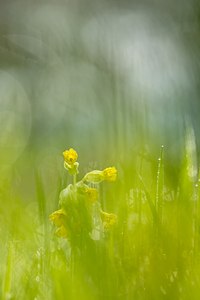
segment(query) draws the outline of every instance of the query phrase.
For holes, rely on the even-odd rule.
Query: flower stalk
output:
[[[94,233],[101,229],[103,233],[98,236],[102,237],[104,232],[106,232],[113,228],[117,222],[117,218],[116,214],[104,212],[101,208],[99,200],[99,184],[104,181],[113,182],[117,179],[117,171],[115,167],[109,167],[102,170],[94,170],[85,174],[81,181],[77,181],[78,169],[79,165],[77,152],[73,148],[63,151],[64,167],[72,177],[72,184],[69,184],[66,188],[61,191],[59,199],[59,209],[51,214],[50,214],[49,218],[56,228],[55,233],[58,237],[67,238],[71,244],[72,250],[78,247],[82,249],[84,248],[84,240],[96,238]],[[101,226],[97,228],[93,227],[101,221]],[[98,218],[98,223],[93,221]]]

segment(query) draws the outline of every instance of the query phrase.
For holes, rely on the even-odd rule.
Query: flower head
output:
[[[65,150],[63,153],[64,160],[67,164],[71,165],[75,165],[74,164],[77,160],[78,159],[78,155],[76,151],[72,148],[68,149],[70,150]]]
[[[62,226],[58,227],[55,233],[58,237],[67,238],[68,236],[69,235],[67,230],[65,226],[64,225],[60,225]]]
[[[80,173],[78,171],[79,163],[77,162],[78,156],[77,152],[72,148],[68,149],[70,150],[65,150],[63,153],[64,161],[64,165],[65,169],[67,169],[70,174],[73,175]]]
[[[98,190],[95,188],[88,187],[86,190],[86,195],[87,195],[90,202],[93,203],[97,201],[98,197]]]
[[[56,211],[55,211],[51,214],[49,216],[50,221],[52,221],[55,226],[59,227],[65,224],[66,213],[64,209],[60,209]]]
[[[117,177],[117,171],[115,167],[109,167],[103,170],[103,172],[104,180],[109,181],[115,181]]]
[[[81,181],[76,184],[78,194],[80,195],[78,196],[83,196],[85,197],[86,195],[86,199],[89,200],[90,203],[93,203],[97,201],[98,197],[98,190],[96,188],[90,187],[87,185],[82,181]]]
[[[55,226],[58,227],[55,232],[55,234],[59,237],[67,238],[66,237],[68,236],[68,232],[66,226],[65,227],[66,221],[66,213],[64,209],[62,208],[52,213],[49,217],[50,221],[52,221]]]
[[[105,229],[109,229],[114,225],[117,223],[117,216],[115,214],[111,213],[107,213],[101,210],[100,215],[101,213],[101,219],[103,223],[103,225]]]
[[[117,171],[115,167],[108,167],[102,171],[98,170],[90,171],[92,172],[87,173],[83,179],[83,181],[86,181],[90,183],[95,183],[93,184],[99,183],[105,180],[108,181],[115,181],[117,176]]]

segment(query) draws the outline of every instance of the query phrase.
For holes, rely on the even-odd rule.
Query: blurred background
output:
[[[185,138],[185,129],[189,123],[193,133],[193,151],[198,159],[200,96],[200,8],[199,1],[129,0],[119,1],[109,0],[95,0],[19,1],[13,0],[0,2],[0,167],[1,185],[6,186],[14,173],[16,185],[30,192],[30,181],[34,167],[47,171],[48,183],[55,183],[55,170],[62,167],[62,151],[66,148],[73,147],[80,153],[79,158],[85,169],[104,167],[108,164],[118,164],[118,167],[135,168],[134,163],[138,157],[144,157],[152,169],[156,165],[161,145],[165,147],[166,170],[169,174],[169,184],[173,185],[178,175]]]

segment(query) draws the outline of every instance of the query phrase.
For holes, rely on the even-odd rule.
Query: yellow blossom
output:
[[[61,226],[57,228],[56,232],[55,232],[58,237],[60,237],[67,238],[68,236],[68,232],[65,226],[63,225],[61,225]]]
[[[60,209],[56,211],[51,214],[50,214],[49,218],[53,223],[55,226],[59,227],[63,225],[64,223],[65,225],[65,221],[66,213],[64,209]]]
[[[101,210],[100,215],[101,213],[101,219],[103,223],[103,225],[105,229],[109,229],[114,225],[117,223],[117,216],[115,214],[111,213],[107,213]]]
[[[49,218],[57,228],[55,233],[56,233],[57,236],[60,237],[66,238],[68,235],[67,228],[66,230],[65,223],[66,213],[64,209],[62,208],[52,213],[49,217]]]
[[[78,155],[76,151],[72,148],[68,149],[70,150],[66,150],[63,152],[64,160],[66,163],[72,166],[77,161],[78,157]]]
[[[115,167],[109,167],[103,170],[103,172],[104,180],[109,181],[115,181],[117,177],[117,171]]]
[[[95,188],[88,187],[86,190],[86,195],[87,193],[88,198],[90,201],[92,203],[96,202],[98,198],[98,190]]]
[[[83,179],[83,181],[86,181],[92,183],[99,183],[105,180],[108,181],[115,181],[117,177],[117,171],[115,167],[108,167],[102,171],[98,170],[90,171],[92,172],[87,173]]]

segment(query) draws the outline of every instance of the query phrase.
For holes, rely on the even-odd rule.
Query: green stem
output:
[[[2,295],[2,299],[4,300],[8,299],[8,296],[11,292],[12,273],[13,269],[13,259],[14,253],[13,244],[10,242],[8,246],[8,252],[6,262],[5,269],[5,273],[3,283]]]
[[[75,189],[76,186],[76,174],[74,174],[73,177],[73,185]]]

